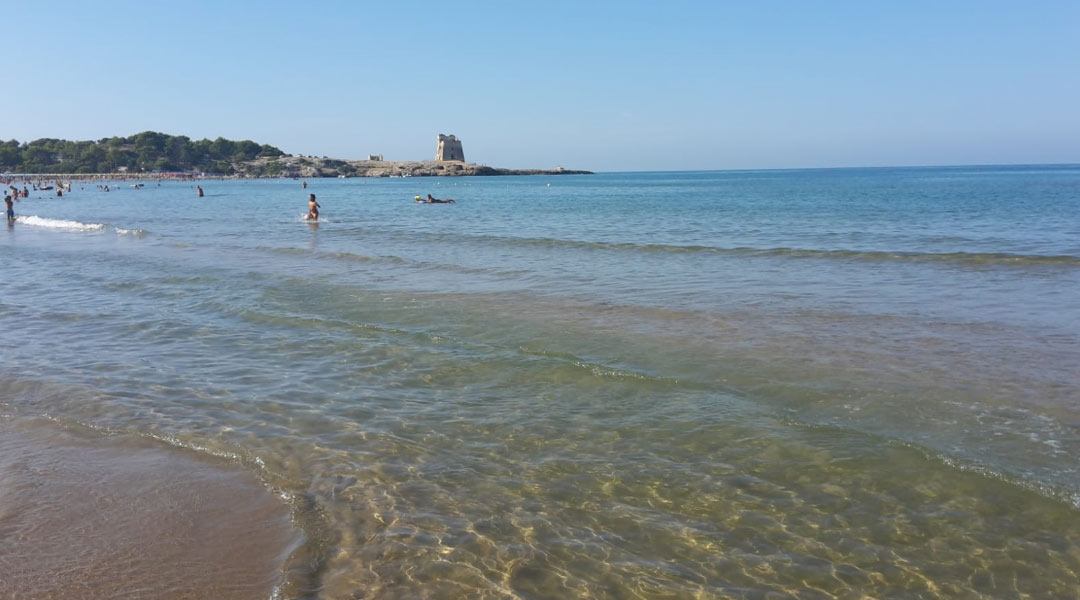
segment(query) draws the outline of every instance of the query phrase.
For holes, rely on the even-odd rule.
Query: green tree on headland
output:
[[[283,156],[283,152],[276,147],[247,140],[235,141],[223,139],[191,141],[187,136],[173,136],[159,132],[145,131],[126,138],[122,137],[105,138],[97,141],[71,141],[45,138],[22,144],[15,140],[0,143],[0,171],[10,173],[113,173],[124,167],[130,172],[179,171],[233,174],[233,163],[250,161],[257,158]]]

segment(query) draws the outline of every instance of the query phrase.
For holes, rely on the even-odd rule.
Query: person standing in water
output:
[[[309,194],[309,211],[305,219],[313,221],[317,221],[318,219],[320,205],[316,202],[316,195],[312,193],[313,194]]]
[[[4,199],[6,206],[6,210],[7,220],[9,224],[15,221],[15,216],[13,206],[13,200],[11,195],[5,195]]]
[[[198,197],[204,197],[204,193],[202,188],[198,185],[196,186],[197,190],[197,193]]]

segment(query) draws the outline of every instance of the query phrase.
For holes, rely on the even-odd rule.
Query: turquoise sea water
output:
[[[595,176],[339,180],[208,181],[201,199],[190,183],[115,184],[108,194],[79,182],[62,199],[38,191],[15,206],[20,221],[0,234],[0,414],[13,421],[42,417],[102,432],[130,432],[232,460],[288,500],[309,541],[283,568],[283,597],[350,598],[931,598],[1076,598],[1080,577],[1080,166],[600,174]],[[303,222],[308,192],[318,194],[323,222]],[[453,205],[415,205],[413,195],[457,198]]]

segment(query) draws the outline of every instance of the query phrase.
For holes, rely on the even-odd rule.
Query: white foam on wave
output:
[[[140,229],[130,229],[116,228],[115,231],[118,235],[127,235],[140,238],[146,235],[147,231]]]
[[[105,229],[105,224],[90,224],[67,220],[45,218],[34,215],[17,217],[17,222],[21,224],[46,228],[83,231],[99,231]]]

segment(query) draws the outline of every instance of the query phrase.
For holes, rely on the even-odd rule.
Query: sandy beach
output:
[[[0,563],[0,599],[48,598],[53,599],[117,598],[186,599],[206,598],[267,599],[282,582],[282,563],[303,540],[291,523],[289,508],[249,474],[210,459],[130,435],[106,435],[64,428],[43,420],[22,421],[0,420]]]

